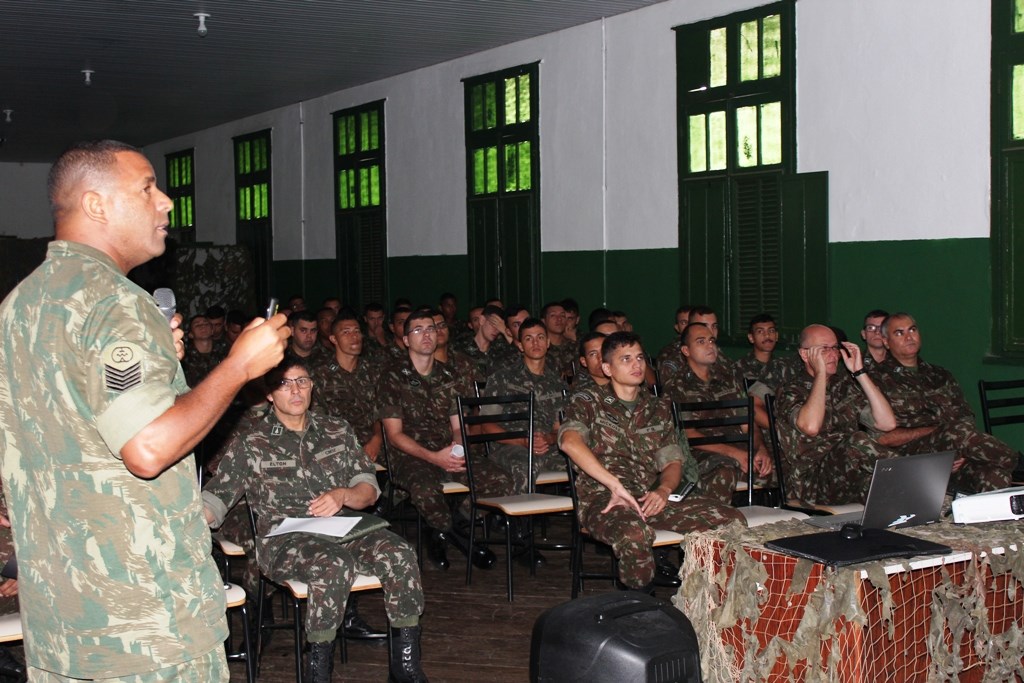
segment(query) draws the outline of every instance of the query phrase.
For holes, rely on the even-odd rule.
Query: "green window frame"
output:
[[[1024,359],[1024,0],[992,0],[991,112],[991,173],[992,177],[991,228],[993,311],[992,350],[994,354],[1010,358]]]
[[[369,302],[388,302],[387,240],[386,225],[385,117],[384,100],[333,112],[334,199],[336,222],[336,246],[340,294],[348,305],[362,307]]]
[[[169,224],[170,234],[181,244],[191,244],[196,242],[195,180],[194,149],[189,149],[165,155],[166,179],[166,194],[175,203],[169,215]]]
[[[786,341],[792,341],[806,323],[828,320],[827,173],[796,174],[796,161],[794,0],[785,0],[742,12],[676,27],[677,55],[678,170],[680,186],[680,221],[679,244],[683,301],[711,306],[718,313],[720,333],[724,341],[744,344],[748,319],[762,312],[773,314]]]
[[[467,216],[470,295],[474,301],[493,297],[522,302],[535,309],[539,305],[540,283],[540,262],[539,63],[532,63],[464,79],[467,197]]]
[[[236,229],[236,243],[248,247],[253,261],[254,287],[257,301],[264,301],[270,298],[273,232],[272,217],[272,163],[271,130],[267,129],[234,138]]]

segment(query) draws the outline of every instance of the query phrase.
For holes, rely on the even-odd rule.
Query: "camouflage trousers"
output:
[[[294,579],[307,583],[308,589],[305,617],[307,635],[311,641],[333,640],[335,631],[341,626],[352,583],[358,574],[372,575],[380,579],[385,599],[385,610],[392,626],[415,626],[424,608],[424,596],[415,551],[406,541],[391,531],[380,529],[355,539],[349,540],[305,534],[288,534],[290,542],[274,554],[266,574],[273,581]]]
[[[693,455],[697,461],[699,474],[698,487],[703,497],[731,506],[732,497],[741,474],[738,463],[730,457],[706,451],[695,449]]]
[[[82,679],[69,677],[32,667],[28,667],[28,680],[34,683],[65,683],[83,681],[96,681],[104,683],[228,683],[230,675],[226,659],[224,647],[219,645],[206,654],[184,663],[145,673],[106,678]]]
[[[618,506],[606,513],[600,513],[608,502],[609,496],[605,495],[580,507],[580,524],[594,538],[610,545],[619,563],[619,580],[629,588],[643,588],[653,581],[656,566],[653,551],[653,545],[657,529],[686,533],[692,531],[700,531],[722,526],[737,521],[745,525],[744,517],[737,509],[706,498],[691,495],[679,503],[669,502],[664,510],[643,520],[635,510]]]
[[[895,449],[904,455],[909,455],[952,450],[957,452],[957,458],[965,458],[963,466],[950,478],[950,484],[959,490],[972,493],[1001,489],[1010,486],[1012,473],[1017,460],[1017,454],[1007,444],[992,436],[980,431],[971,423],[961,421],[941,425],[933,432]]]
[[[487,457],[493,462],[497,464],[511,476],[515,494],[524,494],[528,492],[529,480],[527,471],[528,456],[527,447],[510,444],[497,444]],[[539,472],[546,470],[554,470],[559,469],[563,471],[566,465],[563,457],[556,448],[540,455],[534,455],[533,462],[533,476],[534,480]],[[476,473],[474,460],[474,474]]]
[[[786,456],[786,483],[788,492],[808,504],[833,504],[864,503],[872,476],[875,461],[886,458],[899,457],[900,453],[877,443],[869,434],[863,431],[857,431],[837,444],[829,445],[820,452],[801,455],[798,461]]]
[[[468,485],[467,472],[450,473],[437,466],[415,457],[394,451],[390,463],[393,469],[393,477],[396,484],[407,491],[414,506],[430,527],[443,532],[453,527],[452,515],[441,486],[444,482],[455,481]],[[512,494],[512,482],[510,476],[501,467],[482,458],[475,458],[472,463],[474,474],[476,494],[482,497],[503,496]]]

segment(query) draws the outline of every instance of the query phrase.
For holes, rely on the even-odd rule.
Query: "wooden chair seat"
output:
[[[804,519],[809,517],[807,514],[796,511],[763,506],[744,506],[738,508],[746,520],[748,527],[754,527],[781,521],[800,519]]]
[[[14,642],[22,639],[22,626],[19,613],[14,613],[0,617],[0,643],[7,642]]]
[[[536,485],[539,486],[562,484],[568,483],[568,475],[566,471],[562,470],[546,470],[538,473],[536,480]]]
[[[351,592],[380,589],[382,586],[379,580],[374,576],[359,574],[351,587]],[[306,583],[298,580],[284,580],[283,585],[287,587],[295,599],[302,600],[306,599],[308,595],[308,587]]]
[[[477,505],[497,509],[509,516],[519,516],[566,512],[571,512],[573,509],[571,497],[546,494],[531,493],[527,494],[499,497],[483,498],[477,499]]]

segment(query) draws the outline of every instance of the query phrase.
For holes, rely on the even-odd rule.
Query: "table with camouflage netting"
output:
[[[689,534],[684,541],[683,583],[672,602],[689,617],[699,637],[704,681],[995,681],[1024,679],[1024,523],[1000,522],[966,526],[947,522],[901,530],[905,534],[948,545],[955,551],[947,556],[867,563],[836,569],[765,549],[764,542],[784,537],[821,531],[796,520],[747,529],[736,524],[716,531]]]

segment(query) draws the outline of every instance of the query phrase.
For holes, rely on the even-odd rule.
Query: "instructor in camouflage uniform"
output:
[[[309,412],[313,384],[304,361],[291,356],[266,376],[267,396],[273,409],[230,442],[216,474],[202,491],[207,521],[216,528],[224,519],[228,511],[244,494],[257,518],[257,561],[266,577],[279,582],[294,578],[308,584],[306,633],[310,648],[307,680],[311,683],[330,683],[336,632],[341,626],[352,583],[358,574],[376,575],[382,585],[394,642],[390,667],[391,681],[426,681],[419,664],[419,618],[425,602],[415,553],[405,540],[386,529],[386,521],[364,514],[355,529],[343,538],[294,532],[267,539],[267,535],[287,517],[329,517],[344,512],[344,517],[373,504],[379,494],[373,466],[347,421]]]
[[[19,566],[19,588],[26,658],[32,681],[63,681],[69,678],[206,683],[229,680],[222,643],[227,636],[223,584],[212,556],[191,451],[224,412],[237,390],[281,361],[288,333],[283,315],[249,324],[224,360],[198,385],[189,391],[179,361],[184,352],[181,329],[172,329],[150,295],[124,277],[129,270],[163,253],[172,201],[156,187],[154,170],[141,152],[123,143],[106,141],[78,144],[64,153],[49,171],[49,192],[57,234],[44,262],[0,305],[0,456]]]
[[[916,321],[907,313],[896,313],[887,317],[881,325],[882,339],[889,354],[883,361],[875,364],[871,372],[891,404],[898,427],[882,437],[880,441],[906,455],[952,450],[957,452],[951,482],[956,488],[973,493],[1001,489],[1009,486],[1017,454],[1006,444],[994,437],[978,430],[973,412],[967,403],[959,384],[949,371],[920,359],[921,337]]]
[[[578,484],[580,524],[594,537],[610,545],[619,561],[620,581],[631,589],[649,590],[655,579],[655,559],[652,550],[656,528],[685,533],[712,528],[744,519],[739,510],[695,495],[678,502],[670,502],[667,497],[680,485],[683,459],[688,456],[676,431],[667,399],[654,397],[644,389],[646,362],[639,336],[628,332],[611,333],[602,346],[603,369],[611,380],[608,386],[575,392],[559,434],[559,445],[570,457],[580,474]]]

